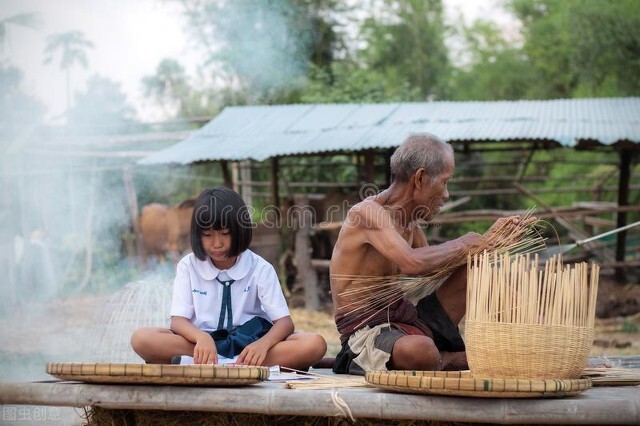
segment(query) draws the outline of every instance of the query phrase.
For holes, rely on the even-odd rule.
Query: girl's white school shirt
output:
[[[248,249],[240,254],[234,266],[227,270],[219,270],[208,257],[205,261],[198,260],[192,252],[179,261],[175,278],[171,312],[171,316],[185,317],[197,328],[209,332],[217,329],[220,316],[223,291],[223,286],[216,278],[222,281],[235,280],[231,287],[232,315],[234,328],[243,324],[254,317],[259,316],[272,322],[290,314],[289,310],[276,273],[272,265]]]

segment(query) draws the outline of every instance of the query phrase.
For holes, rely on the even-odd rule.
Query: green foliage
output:
[[[620,332],[627,333],[636,333],[640,331],[638,325],[625,319],[621,327]]]
[[[222,105],[228,104],[245,103],[245,100],[232,99],[232,89],[225,87],[215,90],[210,87],[198,87],[197,83],[192,83],[183,66],[175,59],[165,58],[157,65],[156,74],[142,77],[143,94],[160,106],[168,117],[183,117],[188,118],[192,117],[215,116],[220,110]]]
[[[366,47],[358,52],[358,58],[362,60],[369,70],[390,77],[398,87],[405,84],[418,89],[422,99],[440,99],[448,97],[448,88],[446,84],[450,66],[446,48],[444,44],[445,32],[442,4],[441,0],[386,0],[375,3],[377,13],[366,19],[361,28]]]
[[[421,95],[417,87],[412,87],[409,83],[380,72],[360,68],[352,63],[340,62],[332,65],[330,70],[314,69],[310,77],[308,85],[301,93],[300,102],[305,103],[345,103],[356,102],[369,103],[386,102],[415,101],[420,99]]]
[[[496,99],[511,100],[527,98],[530,84],[535,79],[535,75],[530,65],[519,48],[514,46],[505,39],[501,30],[493,22],[478,20],[470,26],[462,28],[463,36],[469,58],[466,66],[454,69],[451,75],[450,92],[455,100],[492,100]]]
[[[340,38],[335,30],[329,11],[341,9],[339,2],[332,0],[315,1],[309,0],[264,0],[254,1],[242,0],[231,2],[216,0],[204,2],[192,2],[182,1],[192,35],[200,48],[206,52],[206,60],[203,66],[210,69],[215,79],[225,81],[227,86],[239,92],[251,103],[277,103],[290,97],[302,85],[310,62],[325,70],[332,60],[334,53],[340,44]]]
[[[640,91],[640,30],[640,3],[634,0],[511,0],[510,6],[522,23],[525,40],[523,50],[538,76],[532,83],[529,95],[547,98],[591,96],[621,96],[638,95]]]

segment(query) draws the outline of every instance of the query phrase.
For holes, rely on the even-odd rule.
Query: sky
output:
[[[13,27],[5,49],[10,61],[24,72],[23,90],[40,99],[49,111],[48,116],[49,120],[63,113],[66,107],[65,77],[58,64],[44,65],[44,49],[48,35],[74,30],[83,32],[86,38],[93,42],[96,47],[88,51],[88,68],[76,67],[71,68],[72,91],[83,90],[86,79],[92,75],[98,74],[120,83],[123,90],[139,113],[149,108],[143,102],[140,81],[143,76],[154,74],[158,62],[167,56],[183,60],[192,59],[191,63],[195,62],[195,58],[190,58],[189,45],[183,26],[183,22],[178,4],[160,0],[0,0],[0,20],[19,13],[39,12],[43,24],[38,31]],[[143,114],[141,118],[154,119]]]
[[[87,78],[96,74],[118,82],[137,112],[138,118],[144,121],[161,121],[163,112],[144,101],[140,81],[145,76],[154,74],[157,65],[164,58],[175,58],[185,65],[188,73],[195,74],[197,58],[184,30],[185,23],[179,2],[168,0],[0,0],[0,19],[5,19],[16,14],[38,12],[43,24],[38,30],[11,27],[2,55],[24,73],[22,89],[42,102],[47,110],[46,121],[57,122],[66,109],[66,94],[65,77],[57,62],[44,66],[44,51],[47,35],[74,30],[80,31],[96,46],[88,52],[88,66],[86,70],[78,66],[71,68],[71,92],[82,91]],[[444,0],[446,14],[451,20],[461,12],[467,20],[480,16],[494,16],[498,19],[506,19],[498,11],[498,0]]]

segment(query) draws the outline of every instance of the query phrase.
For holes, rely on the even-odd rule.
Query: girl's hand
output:
[[[208,333],[202,332],[198,337],[194,349],[194,354],[193,356],[195,364],[217,364],[218,360],[217,352],[215,344],[213,338]]]
[[[252,365],[262,365],[265,359],[270,348],[270,345],[261,338],[245,347],[238,357],[237,364]]]

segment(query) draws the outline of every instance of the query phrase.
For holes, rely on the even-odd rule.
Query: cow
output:
[[[144,250],[147,256],[164,256],[167,254],[171,255],[174,259],[180,255],[190,250],[190,223],[195,199],[188,199],[178,205],[170,207],[164,204],[156,203],[145,205],[142,209],[139,220],[140,231]]]

